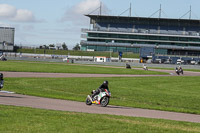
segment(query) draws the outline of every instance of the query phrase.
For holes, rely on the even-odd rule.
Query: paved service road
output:
[[[68,73],[46,73],[30,72],[2,72],[4,75],[4,77],[54,77],[54,78],[58,77],[56,78],[61,77],[139,77],[154,76],[171,76],[169,75],[129,75],[113,74],[84,74]]]
[[[103,114],[118,115],[127,116],[142,117],[149,118],[166,119],[170,120],[183,121],[191,122],[200,123],[200,115],[188,114],[171,112],[161,111],[142,109],[126,107],[114,106],[101,107],[97,105],[94,105],[88,106],[83,102],[79,102],[63,100],[54,99],[37,97],[33,96],[30,96],[15,94],[0,93],[0,104],[9,105],[19,106],[37,108],[55,110],[69,111],[76,112]]]
[[[157,71],[170,73],[170,75],[131,75],[115,74],[84,74],[68,73],[46,73],[30,72],[0,72],[4,74],[4,77],[52,77],[56,78],[61,77],[143,77],[152,76],[150,77],[157,76],[155,77],[160,76],[177,76],[177,74],[172,70],[165,70],[153,69],[149,69],[152,71]],[[200,72],[194,72],[184,71],[184,75],[179,74],[181,75],[179,76],[200,76]]]

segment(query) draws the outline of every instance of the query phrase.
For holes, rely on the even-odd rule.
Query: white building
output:
[[[94,62],[111,62],[111,58],[101,56],[98,56],[94,57]]]
[[[0,27],[0,50],[5,51],[13,51],[14,49],[14,37],[15,29],[10,27]]]

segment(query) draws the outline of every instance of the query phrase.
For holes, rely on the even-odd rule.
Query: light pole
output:
[[[7,42],[3,41],[3,51],[5,52],[6,49],[5,48],[6,43]],[[5,55],[6,57],[6,54]]]
[[[3,51],[5,51],[5,41],[3,41],[2,48],[3,46]]]
[[[110,48],[110,59],[111,57],[111,52],[113,52],[112,48],[111,50]]]

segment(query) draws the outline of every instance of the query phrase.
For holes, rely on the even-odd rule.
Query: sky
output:
[[[132,12],[132,17],[158,17],[159,13],[153,14],[159,10],[161,4],[162,10],[162,18],[189,18],[189,14],[185,14],[190,10],[191,5],[192,13],[192,19],[200,19],[200,7],[199,9],[200,1],[198,0],[0,0],[0,27],[11,27],[15,28],[15,44],[19,46],[25,46],[36,47],[41,45],[45,45],[61,43],[65,42],[69,49],[71,49],[78,43],[82,40],[81,35],[81,28],[90,28],[89,22],[89,18],[83,15],[93,12],[92,14],[99,14],[99,10],[94,11],[100,6],[100,3],[102,3],[102,15],[129,16],[129,11],[125,12],[130,6],[131,2]]]

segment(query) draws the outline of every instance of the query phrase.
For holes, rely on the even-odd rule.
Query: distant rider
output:
[[[108,85],[108,81],[104,81],[102,85],[92,94],[91,98],[93,99],[96,94],[97,96],[100,92],[104,92],[106,88],[108,90],[109,90]]]
[[[182,67],[180,65],[178,68],[179,71],[182,71]]]
[[[183,74],[183,70],[181,66],[178,67],[179,72]]]
[[[0,91],[3,87],[4,81],[3,77],[3,73],[0,73]]]
[[[144,64],[143,63],[143,68],[144,70],[148,70],[147,66]]]

